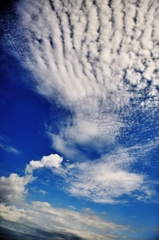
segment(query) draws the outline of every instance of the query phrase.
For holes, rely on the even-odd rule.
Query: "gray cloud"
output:
[[[0,202],[5,203],[9,205],[16,204],[21,204],[21,202],[25,200],[25,196],[27,192],[26,185],[33,180],[33,178],[32,176],[28,176],[20,177],[19,175],[12,173],[8,178],[6,177],[0,177]]]
[[[0,226],[1,239],[10,240],[10,239],[15,240],[19,240],[24,239],[28,240],[32,239],[36,240],[37,239],[43,240],[44,239],[50,240],[51,239],[63,239],[76,240],[80,240],[84,239],[71,233],[63,232],[49,232],[45,230],[39,229],[35,227],[29,226],[19,223],[13,222],[3,219],[1,219],[1,228]]]

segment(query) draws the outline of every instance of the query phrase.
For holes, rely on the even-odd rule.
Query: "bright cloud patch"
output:
[[[26,170],[25,170],[27,174],[32,173],[33,171],[33,170],[44,167],[52,167],[59,168],[62,161],[63,160],[59,155],[55,154],[52,154],[48,156],[44,156],[40,161],[33,161],[35,160],[30,161],[29,165],[26,166]]]
[[[139,190],[142,185],[143,181],[143,176],[137,174],[131,173],[118,169],[114,169],[110,168],[108,164],[102,163],[93,164],[89,163],[80,164],[74,169],[70,173],[70,185],[69,192],[73,195],[79,197],[85,197],[95,202],[108,203],[115,203],[120,196],[124,195],[128,195],[132,194],[134,190]],[[69,174],[68,176],[69,180]],[[76,174],[76,179],[75,177]]]

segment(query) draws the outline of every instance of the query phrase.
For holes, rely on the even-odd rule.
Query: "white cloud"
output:
[[[116,203],[120,202],[120,197],[124,196],[131,197],[137,192],[137,194],[135,197],[140,195],[144,196],[148,195],[148,191],[149,187],[147,187],[147,192],[142,186],[144,185],[145,177],[141,172],[140,174],[129,172],[130,157],[125,155],[118,152],[111,156],[106,156],[101,159],[97,161],[90,161],[78,163],[71,164],[69,163],[64,166],[65,170],[65,174],[60,171],[54,171],[66,179],[65,190],[74,196],[79,197],[85,198],[91,201],[105,203]],[[151,193],[148,197],[152,197]],[[125,199],[121,201],[124,201],[128,198],[123,198]]]
[[[91,161],[85,159],[85,161],[80,161],[80,157],[78,162],[69,163],[70,161],[63,162],[61,157],[59,155],[45,156],[41,161],[32,161],[27,165],[26,170],[26,174],[32,174],[35,169],[44,167],[48,167],[52,170],[52,174],[55,174],[60,176],[63,183],[61,188],[68,193],[74,196],[83,198],[94,202],[107,203],[117,203],[121,201],[127,201],[127,197],[132,197],[139,200],[144,201],[149,200],[153,200],[153,196],[156,196],[154,185],[152,182],[150,185],[147,176],[142,173],[137,173],[133,172],[133,166],[134,162],[133,151],[135,151],[136,153],[137,147],[134,149],[130,147],[131,157],[127,149],[119,149],[111,153],[102,156],[100,159]],[[50,156],[53,162],[47,164],[43,164],[43,159],[50,159]],[[54,161],[58,159],[58,164]],[[58,185],[58,182],[53,183]]]
[[[39,168],[46,167],[53,168],[51,167],[59,168],[61,164],[61,163],[63,160],[64,159],[57,154],[52,154],[48,156],[44,156],[40,161],[33,161],[35,160],[29,161],[31,162],[27,165],[25,170],[26,174],[31,174],[34,170]]]

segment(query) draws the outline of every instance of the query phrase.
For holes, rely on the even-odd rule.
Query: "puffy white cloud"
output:
[[[61,163],[63,160],[64,159],[57,154],[50,154],[52,155],[41,157],[43,158],[39,161],[33,161],[35,160],[29,161],[31,162],[27,165],[25,170],[26,174],[30,174],[36,169],[44,167],[53,168],[53,167],[58,168],[60,167]]]

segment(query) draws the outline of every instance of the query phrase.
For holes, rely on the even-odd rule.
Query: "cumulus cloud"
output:
[[[58,153],[71,158],[72,163],[66,162],[58,155],[45,156],[40,160],[33,160],[26,166],[24,178],[12,173],[9,178],[1,177],[3,197],[1,201],[9,203],[18,201],[18,196],[22,197],[26,190],[27,178],[32,176],[34,170],[45,167],[51,168],[53,174],[63,177],[65,190],[74,196],[88,199],[95,202],[116,203],[125,195],[132,196],[139,200],[151,197],[153,193],[147,185],[146,176],[142,173],[135,172],[131,164],[149,150],[134,146],[134,142],[143,134],[148,144],[150,140],[146,133],[155,123],[154,119],[159,101],[158,89],[159,65],[158,57],[159,53],[158,43],[159,35],[158,29],[159,25],[158,19],[159,13],[158,2],[149,0],[145,1],[120,0],[106,1],[93,1],[42,0],[38,1],[24,0],[17,2],[16,12],[18,17],[17,28],[11,28],[12,21],[9,22],[3,34],[2,45],[9,54],[13,54],[25,68],[29,70],[34,77],[34,90],[51,100],[56,100],[70,110],[71,115],[56,133],[50,128],[48,134],[52,140],[52,146]],[[25,219],[43,226],[44,222],[51,223],[46,228],[55,225],[60,231],[64,225],[69,230],[69,222],[76,223],[78,229],[83,230],[86,224],[88,228],[95,227],[99,223],[99,228],[108,229],[114,226],[105,224],[98,218],[91,219],[87,215],[87,222],[85,217],[76,212],[58,209],[58,212],[47,203],[34,202],[28,206],[29,212],[21,211],[15,208],[9,210],[8,207],[4,207],[3,217],[8,219],[6,212],[10,212],[10,219],[13,219],[13,215],[19,215],[18,219]],[[93,149],[95,154],[94,161],[91,161],[87,154],[89,149]],[[89,234],[83,233],[83,237],[102,239],[89,231]],[[131,149],[123,148],[119,144],[128,145],[129,137],[131,141]],[[70,232],[78,234],[78,230],[74,229],[72,224]],[[44,214],[47,220],[42,222],[41,214]],[[145,114],[145,118],[138,116],[140,111]],[[140,153],[136,153],[136,149],[140,149]],[[156,135],[152,133],[151,139]]]
[[[31,174],[34,170],[39,168],[46,167],[53,168],[51,167],[59,168],[61,163],[63,160],[64,159],[57,154],[52,154],[48,156],[44,156],[40,161],[33,161],[35,160],[29,161],[31,162],[27,165],[25,170],[26,174]]]

